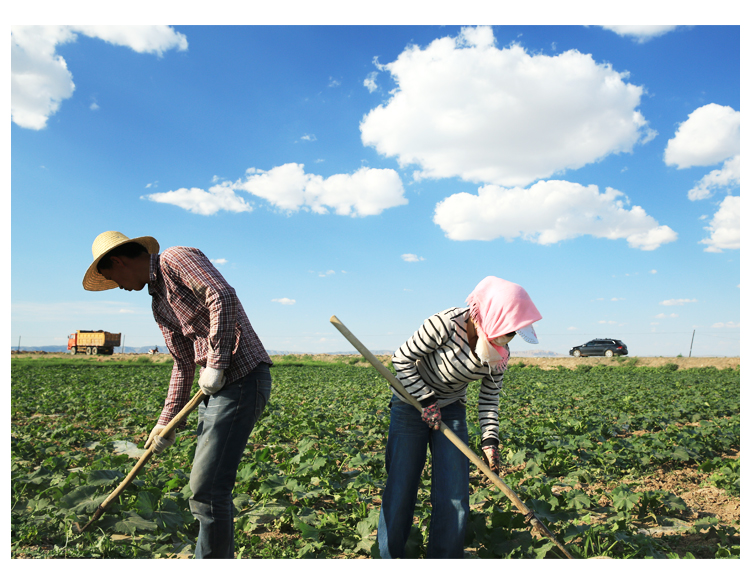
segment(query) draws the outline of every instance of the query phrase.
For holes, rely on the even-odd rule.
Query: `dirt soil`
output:
[[[598,366],[618,366],[631,365],[639,367],[658,367],[669,364],[676,364],[681,369],[713,366],[718,369],[739,367],[741,357],[615,357],[611,358],[603,357],[534,357],[516,358],[511,356],[510,365],[522,363],[528,366],[535,365],[545,370],[556,369],[561,366],[565,368],[574,368],[581,365]]]

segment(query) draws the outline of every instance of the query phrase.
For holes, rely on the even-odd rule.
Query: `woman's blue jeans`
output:
[[[378,547],[382,558],[403,558],[412,523],[417,494],[428,447],[432,453],[431,513],[428,548],[426,554],[428,558],[462,558],[469,510],[469,462],[467,457],[440,432],[430,429],[413,406],[402,402],[394,396],[391,402],[390,424],[386,453],[387,482],[383,495],[378,528]],[[442,421],[468,445],[465,407],[459,402],[441,408]]]
[[[269,366],[261,362],[254,370],[244,377],[226,385],[215,394],[207,398],[199,407],[197,446],[190,478],[190,486],[193,494],[189,501],[192,513],[199,522],[200,527],[195,550],[195,558],[234,558],[234,509],[232,493],[238,467],[250,434],[270,396],[272,382]]]

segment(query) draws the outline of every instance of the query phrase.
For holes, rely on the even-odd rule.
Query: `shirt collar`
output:
[[[467,326],[470,315],[469,310],[470,312],[470,307],[466,307],[459,310],[451,319],[457,322],[465,331]]]
[[[150,254],[149,278],[148,289],[149,294],[155,294],[159,289],[160,283],[161,281],[159,275],[159,254]]]

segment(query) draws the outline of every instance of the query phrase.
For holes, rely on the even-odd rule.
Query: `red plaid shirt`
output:
[[[168,349],[174,360],[174,364],[166,400],[157,424],[165,425],[179,412],[190,399],[196,365],[224,370],[227,384],[248,374],[261,362],[273,364],[253,329],[234,290],[200,250],[187,247],[172,247],[159,254],[151,255],[148,291],[152,298],[153,315],[162,332]]]

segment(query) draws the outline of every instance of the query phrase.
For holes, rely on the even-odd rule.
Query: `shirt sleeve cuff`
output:
[[[429,406],[433,404],[438,403],[438,401],[437,397],[433,394],[432,394],[427,397],[419,401],[420,404],[423,408]]]

